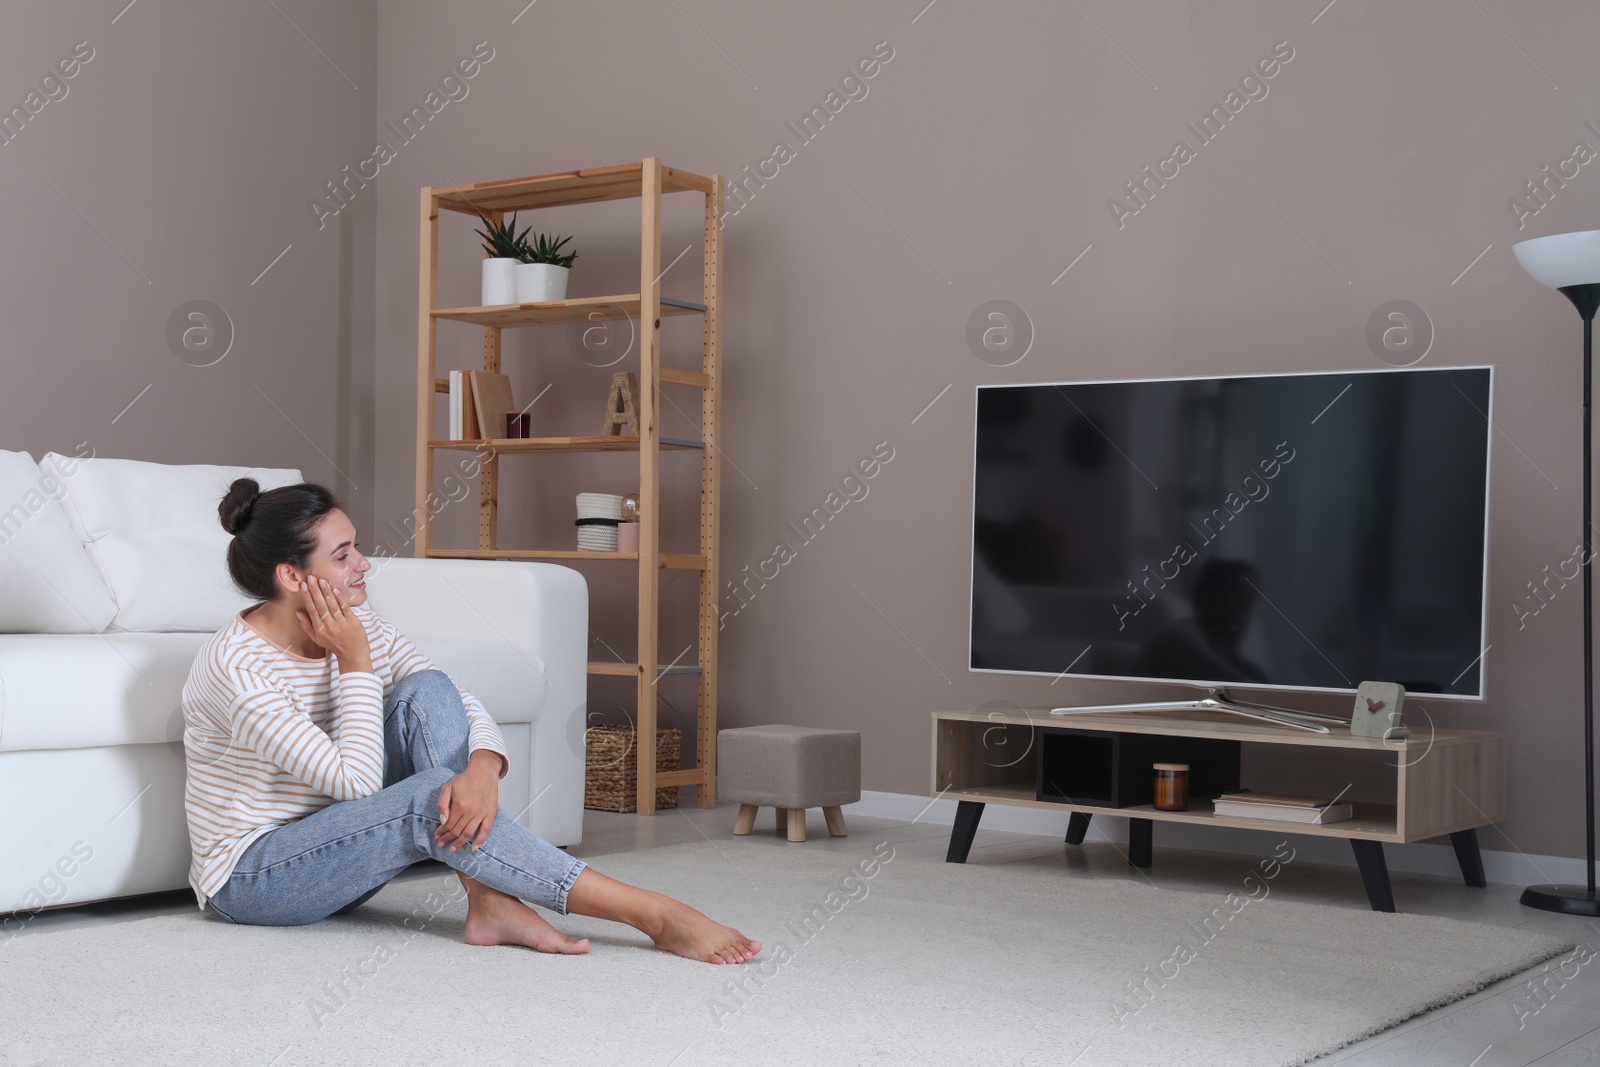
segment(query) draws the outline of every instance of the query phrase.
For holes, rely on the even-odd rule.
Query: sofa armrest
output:
[[[508,813],[553,844],[568,845],[581,841],[585,766],[588,607],[587,586],[583,576],[573,569],[545,563],[500,561],[393,558],[374,560],[372,607],[427,653],[430,641],[483,641],[508,645],[545,678],[542,709],[531,725],[530,796],[520,803],[504,800]]]

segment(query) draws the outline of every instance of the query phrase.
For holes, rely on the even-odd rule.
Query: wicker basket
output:
[[[637,811],[637,753],[634,728],[614,725],[589,726],[586,733],[585,809],[630,813]],[[681,730],[674,728],[657,730],[657,772],[680,769]],[[656,809],[676,808],[678,803],[678,786],[656,788]]]

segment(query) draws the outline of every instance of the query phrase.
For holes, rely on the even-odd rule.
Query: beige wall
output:
[[[1437,335],[1424,364],[1494,363],[1498,367],[1488,703],[1446,707],[1448,724],[1503,727],[1514,734],[1513,819],[1488,846],[1568,855],[1581,851],[1577,590],[1518,628],[1512,602],[1543,566],[1568,557],[1578,527],[1578,320],[1564,300],[1521,275],[1509,252],[1515,239],[1594,225],[1600,177],[1587,165],[1521,227],[1506,202],[1584,141],[1600,150],[1600,80],[1590,56],[1600,17],[1588,3],[1432,2],[1243,3],[1067,4],[827,3],[534,4],[523,12],[499,2],[277,3],[312,42],[270,6],[143,3],[123,13],[77,1],[14,14],[0,48],[12,101],[82,39],[96,55],[0,155],[6,178],[3,308],[9,345],[0,448],[68,450],[86,439],[103,455],[297,465],[349,496],[367,541],[402,548],[411,505],[417,188],[661,156],[678,167],[733,176],[787,141],[798,153],[728,223],[725,573],[756,563],[878,441],[895,450],[865,499],[852,504],[723,630],[722,721],[851,725],[864,731],[865,787],[916,794],[927,789],[927,712],[942,707],[1145,698],[1171,689],[974,676],[964,672],[973,386],[987,382],[1375,367],[1366,320],[1385,301],[1408,298],[1426,309]],[[506,462],[508,542],[553,545],[571,539],[571,492],[630,488],[625,458],[515,458]],[[550,385],[535,411],[543,433],[595,426],[609,373],[576,360],[558,333],[511,341],[505,360],[522,396]],[[1283,40],[1295,55],[1219,135],[1120,229],[1107,203]],[[320,229],[308,202],[483,40],[495,58]],[[578,296],[632,288],[634,208],[610,204],[537,221],[579,234]],[[188,367],[167,350],[166,319],[190,298],[220,303],[237,328],[233,351],[215,367]],[[995,297],[1021,305],[1037,335],[1028,357],[1005,370],[980,362],[964,340],[968,315]],[[788,130],[881,40],[895,55],[809,145]],[[628,654],[627,574],[594,565],[594,628]],[[445,301],[472,300],[475,254],[465,226],[447,232]],[[688,582],[667,590],[669,653],[688,641]],[[665,258],[693,239],[694,205],[670,201]],[[468,366],[478,337],[463,326],[445,337],[445,366]],[[469,503],[446,512],[446,537],[467,544],[474,518]],[[669,688],[667,721],[690,722],[691,688]],[[672,325],[667,355],[693,353],[693,326]],[[685,544],[692,508],[665,515],[670,535]],[[692,267],[667,274],[667,293],[693,293]],[[615,718],[621,692],[597,694],[593,710]],[[554,486],[548,494],[523,491],[536,470]],[[669,468],[668,488],[692,486],[691,472]]]
[[[876,441],[895,449],[867,498],[851,505],[723,630],[722,722],[853,726],[863,731],[866,789],[926,792],[930,710],[1002,701],[1056,703],[1152,698],[1172,689],[965,673],[973,390],[976,383],[1376,367],[1365,325],[1379,304],[1407,298],[1428,312],[1436,337],[1423,365],[1494,363],[1498,367],[1487,703],[1435,707],[1443,724],[1508,729],[1514,737],[1512,821],[1485,846],[1569,855],[1581,853],[1579,603],[1575,588],[1518,631],[1512,602],[1544,564],[1567,558],[1579,531],[1579,320],[1565,300],[1522,275],[1509,250],[1515,239],[1594,225],[1600,203],[1600,162],[1584,168],[1520,229],[1507,201],[1582,140],[1600,151],[1600,75],[1591,59],[1600,13],[1587,3],[1416,3],[1300,2],[1010,4],[870,3],[610,5],[535,4],[512,26],[515,4],[388,2],[379,13],[380,117],[400,111],[475,40],[490,40],[497,54],[471,91],[395,162],[378,194],[378,504],[380,516],[404,516],[409,504],[417,187],[617,163],[656,153],[673,165],[731,176],[768,158],[780,138],[799,151],[727,226],[725,574],[759,561]],[[1120,228],[1107,201],[1159,159],[1279,41],[1294,55],[1191,162]],[[506,359],[521,388],[543,389],[544,432],[596,420],[608,373],[581,365],[556,338],[518,337]],[[518,544],[570,538],[570,490],[625,487],[626,467],[522,457],[507,469],[560,472],[560,489],[542,506],[508,492]],[[563,215],[555,224],[579,235],[575,295],[630,288],[632,208]],[[1037,333],[1031,353],[1001,370],[977,360],[963,337],[970,312],[993,297],[1021,305]],[[810,145],[787,130],[880,40],[895,55]],[[597,629],[625,619],[627,596],[612,577],[595,591]],[[449,263],[462,301],[474,287],[471,242],[459,236]],[[476,356],[469,329],[445,341],[457,367]],[[469,504],[446,516],[464,545],[471,533]],[[663,257],[675,254],[693,227],[669,226]],[[688,686],[669,695],[688,723]]]
[[[374,198],[370,195],[319,231],[306,202],[371,140],[376,49],[375,12],[371,2],[251,4],[185,2],[12,4],[0,42],[0,106],[38,109],[0,149],[0,231],[6,235],[0,318],[5,324],[5,385],[0,391],[0,449],[73,452],[84,441],[98,454],[149,460],[297,467],[343,496],[360,522],[371,514],[373,386],[372,269]],[[220,306],[232,324],[233,342],[220,362],[202,367],[181,361],[167,343],[168,319],[192,299]],[[80,41],[90,58],[68,79],[38,84]],[[212,354],[226,329],[218,320]]]

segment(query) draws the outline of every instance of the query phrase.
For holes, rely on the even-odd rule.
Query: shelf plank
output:
[[[655,777],[656,787],[663,787],[687,785],[705,785],[706,774],[704,768],[696,767],[671,771],[658,771]]]
[[[686,371],[674,366],[661,366],[661,381],[680,386],[692,386],[698,389],[710,389],[710,374],[703,374],[699,371]],[[434,378],[434,392],[450,393],[450,378]]]
[[[695,191],[710,195],[716,188],[716,183],[713,178],[662,165],[662,192]]]
[[[638,675],[638,664],[629,662],[599,661],[590,661],[588,665],[588,674],[595,675],[620,676],[633,678]],[[658,666],[657,671],[658,675],[696,675],[700,673],[700,666],[679,664]]]
[[[596,436],[470,440],[436,440],[427,442],[429,448],[473,451],[488,450],[498,454],[511,454],[541,452],[638,452],[641,439],[636,435]],[[697,450],[703,448],[702,442],[683,439],[662,437],[661,450]]]
[[[428,558],[507,560],[610,560],[637,561],[640,555],[635,552],[610,552],[574,550],[480,549],[430,549],[426,554]],[[690,554],[664,553],[659,556],[660,569],[703,570],[707,567],[704,557]]]
[[[1034,783],[994,784],[968,788],[951,788],[940,794],[943,798],[1028,807],[1066,812],[1075,811],[1091,814],[1262,830],[1303,835],[1401,842],[1405,839],[1398,826],[1396,805],[1357,802],[1353,819],[1327,824],[1305,824],[1274,820],[1215,815],[1210,809],[1210,800],[1193,799],[1191,809],[1184,812],[1157,811],[1151,804],[1119,808],[1093,805],[1073,805],[1037,800]]]
[[[625,319],[639,320],[641,316],[641,298],[638,293],[612,296],[584,297],[552,302],[433,309],[430,313],[433,318],[496,327],[514,327]],[[705,305],[687,300],[662,297],[661,312],[663,317],[705,313]]]
[[[660,378],[663,383],[684,385],[704,389],[710,389],[712,385],[712,379],[711,375],[701,372],[669,367],[661,367]]]
[[[661,370],[661,381],[670,384],[679,384],[704,389],[710,389],[712,385],[711,376],[701,372],[664,366]],[[436,377],[434,381],[434,393],[449,394],[449,377]]]
[[[430,190],[440,208],[473,215],[495,211],[514,211],[640,197],[643,189],[643,164],[638,162],[616,166],[595,168],[481,183],[462,187],[436,187]],[[661,167],[663,193],[694,191],[708,193],[715,185],[710,178],[674,168]]]

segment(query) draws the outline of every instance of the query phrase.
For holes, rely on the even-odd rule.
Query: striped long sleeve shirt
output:
[[[185,807],[192,852],[189,880],[201,908],[228,880],[242,852],[262,834],[336,803],[368,796],[384,788],[384,703],[396,681],[418,671],[436,669],[433,663],[389,623],[363,606],[353,609],[367,631],[373,671],[341,673],[332,654],[313,660],[277,649],[239,616],[209,639],[198,654],[182,692],[186,773]],[[469,721],[469,750],[488,749],[505,756],[503,737],[479,701],[463,690],[462,697]]]

